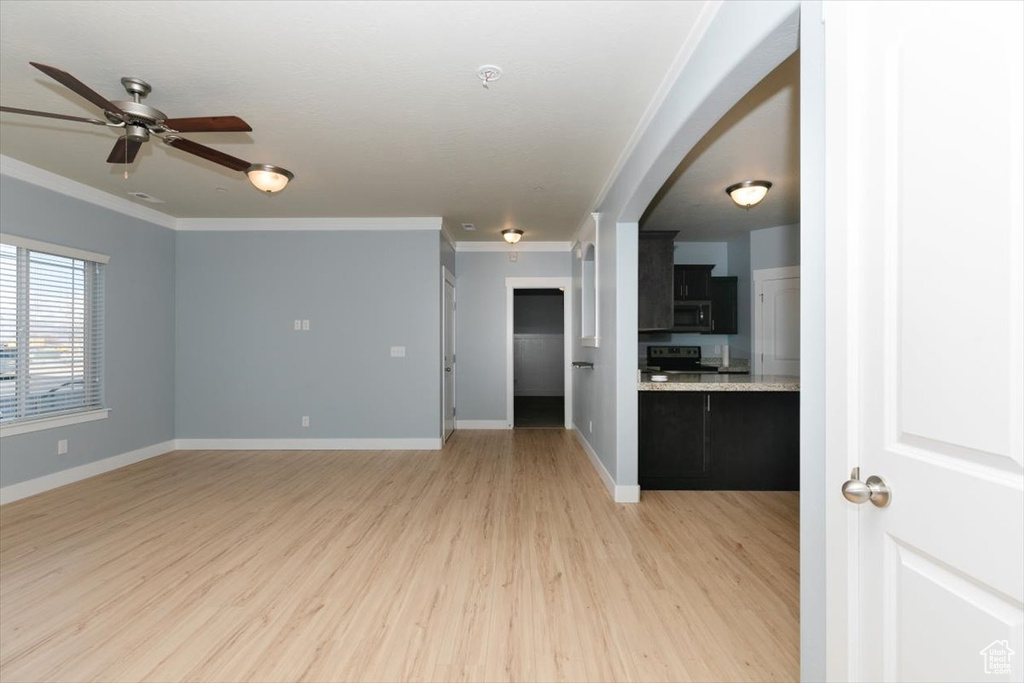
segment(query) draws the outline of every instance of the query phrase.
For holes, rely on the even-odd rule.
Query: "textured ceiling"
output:
[[[742,233],[761,228],[799,223],[799,52],[785,61],[765,78],[730,110],[691,151],[655,197],[640,222],[643,230],[679,230],[678,241],[723,241]],[[731,184],[748,179],[770,180],[774,184],[762,203],[748,210],[738,208],[723,190]]]
[[[514,224],[535,240],[569,240],[595,200],[702,9],[704,2],[56,2],[4,0],[0,5],[0,102],[8,106],[95,117],[99,111],[29,65],[30,60],[61,67],[109,99],[126,99],[119,77],[136,75],[154,86],[146,103],[172,116],[241,115],[254,129],[252,133],[196,133],[186,137],[252,162],[278,164],[296,173],[295,181],[278,196],[259,195],[243,176],[152,140],[143,147],[125,182],[123,169],[104,162],[116,138],[115,130],[5,113],[0,116],[0,153],[112,193],[143,191],[167,202],[153,207],[177,217],[442,216],[454,223],[475,223],[476,233],[458,232],[456,239],[494,239],[500,229]],[[476,76],[477,67],[491,62],[504,68],[504,77],[484,90]]]

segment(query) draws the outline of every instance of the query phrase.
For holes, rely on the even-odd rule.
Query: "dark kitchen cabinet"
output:
[[[738,278],[734,275],[724,277],[711,277],[711,330],[704,334],[738,334]]]
[[[646,232],[641,231],[639,236],[638,329],[642,331],[667,330],[673,326],[673,257],[675,232],[650,231]]]
[[[642,489],[701,489],[710,487],[705,428],[705,394],[700,392],[640,392],[639,438],[640,442],[639,482]]]
[[[642,489],[695,490],[799,490],[799,392],[698,392],[646,391],[640,393],[639,482]]]
[[[709,301],[711,297],[711,272],[715,265],[699,265],[686,264],[674,266],[674,276],[673,281],[674,297],[675,301]]]

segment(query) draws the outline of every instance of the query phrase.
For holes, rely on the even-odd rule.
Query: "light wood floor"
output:
[[[148,681],[533,680],[605,681],[794,680],[798,675],[798,497],[794,492],[649,492],[639,505],[615,505],[572,436],[561,430],[457,432],[442,452],[177,452],[0,508],[0,681]]]

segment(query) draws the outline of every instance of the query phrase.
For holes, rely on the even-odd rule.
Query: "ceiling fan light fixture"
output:
[[[295,176],[289,171],[280,167],[268,164],[253,164],[245,171],[250,181],[258,190],[270,194],[282,191]]]
[[[503,229],[501,233],[505,241],[514,245],[523,237],[523,230],[514,228]]]
[[[772,186],[771,181],[761,180],[747,180],[729,186],[725,190],[735,204],[740,207],[746,209],[756,205],[762,201]]]

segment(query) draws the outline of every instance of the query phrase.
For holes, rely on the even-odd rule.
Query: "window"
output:
[[[82,415],[104,409],[104,270],[107,256],[34,241],[4,234],[0,239],[0,427],[27,426],[44,418]]]

